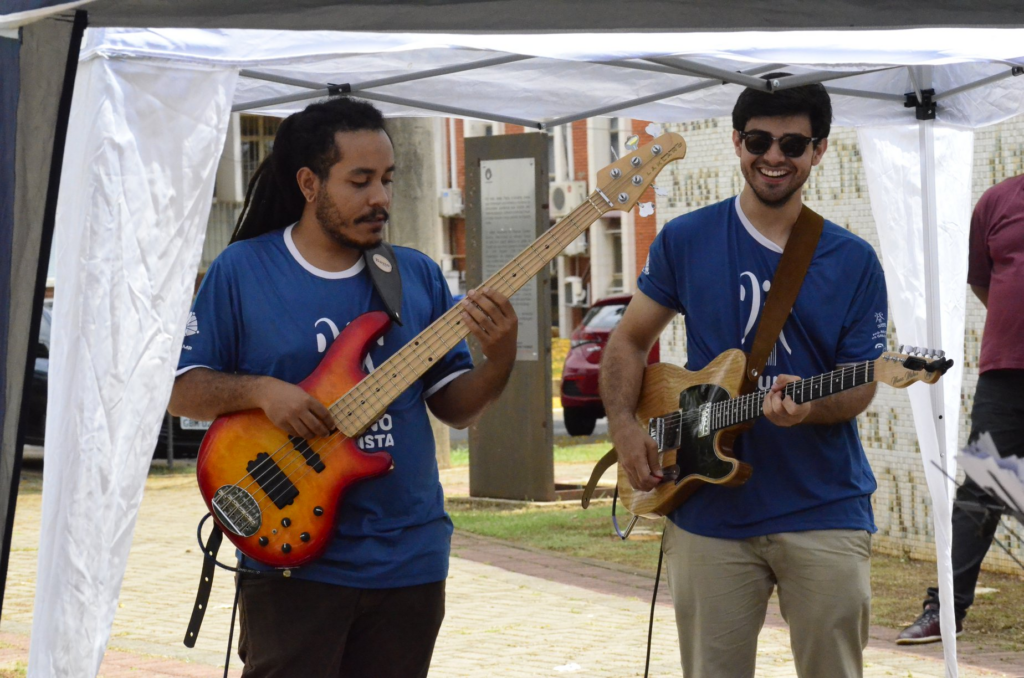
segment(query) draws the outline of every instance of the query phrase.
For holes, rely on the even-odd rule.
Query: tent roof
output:
[[[729,114],[742,85],[768,86],[754,76],[783,69],[795,78],[781,79],[777,87],[822,80],[833,93],[836,125],[896,124],[915,120],[916,108],[905,106],[907,94],[934,88],[940,122],[971,127],[991,124],[1024,112],[1024,65],[1024,29],[933,28],[865,31],[636,33],[486,34],[174,29],[89,29],[81,56],[154,60],[190,65],[240,68],[242,75],[233,99],[235,109],[283,116],[332,91],[347,90],[377,102],[387,115],[459,115],[545,128],[594,115],[614,114],[662,122],[693,120]]]
[[[233,28],[270,28],[305,30],[324,28],[365,31],[517,32],[586,30],[610,31],[721,30],[756,30],[944,26],[1024,27],[1024,5],[1017,0],[987,0],[983,3],[965,3],[961,0],[906,0],[894,3],[887,0],[777,0],[771,4],[756,0],[591,0],[580,2],[537,0],[358,0],[339,3],[333,0],[216,0],[86,0],[82,8],[89,10],[91,26]],[[11,0],[15,12],[35,7],[59,5],[53,0]]]

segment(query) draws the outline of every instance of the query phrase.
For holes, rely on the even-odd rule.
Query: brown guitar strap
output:
[[[805,205],[794,225],[776,269],[747,362],[746,378],[743,385],[742,393],[750,393],[756,390],[759,377],[773,349],[794,304],[817,246],[823,227],[824,219]]]

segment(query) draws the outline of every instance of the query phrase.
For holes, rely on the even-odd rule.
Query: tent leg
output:
[[[30,331],[23,386],[29,384],[33,375],[38,343],[35,339],[39,332],[51,248],[56,219],[57,204],[64,152],[81,44],[88,21],[88,13],[80,10],[75,12],[58,108],[47,187]],[[27,399],[22,398],[15,447],[14,459],[0,562],[0,611],[5,593],[13,527],[24,448],[24,435],[28,413]]]

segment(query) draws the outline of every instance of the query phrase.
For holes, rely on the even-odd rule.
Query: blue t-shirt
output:
[[[750,430],[737,437],[735,456],[753,466],[752,477],[741,487],[704,486],[670,516],[671,520],[689,532],[710,537],[739,539],[782,532],[822,529],[875,529],[869,497],[877,487],[853,420],[835,425],[802,425],[781,429],[762,416]],[[697,372],[723,351],[738,348],[749,351],[757,330],[763,305],[782,250],[751,226],[734,198],[671,220],[655,238],[637,287],[655,302],[686,315],[687,369]],[[877,359],[886,343],[886,290],[881,266],[873,249],[864,240],[826,220],[823,232],[792,312],[767,363],[759,387],[766,391],[780,373],[808,377],[831,371],[839,365]]]
[[[290,227],[231,245],[211,264],[195,299],[177,373],[201,366],[228,373],[266,375],[296,384],[314,371],[341,330],[363,313],[385,309],[362,262],[343,272],[320,271],[304,259],[293,244]],[[324,554],[315,562],[296,570],[293,576],[359,588],[392,588],[440,581],[447,576],[452,524],[444,509],[433,436],[424,400],[473,365],[464,340],[391,404],[385,415],[357,441],[365,451],[387,451],[394,459],[394,468],[388,475],[354,484],[343,497],[333,538]],[[417,250],[394,247],[403,283],[402,326],[393,325],[383,338],[373,343],[363,366],[368,373],[400,349],[454,304],[439,266]],[[255,566],[248,558],[244,565]]]

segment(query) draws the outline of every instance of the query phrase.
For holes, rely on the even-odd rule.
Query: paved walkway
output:
[[[559,556],[462,533],[454,541],[445,620],[430,675],[442,678],[538,677],[571,675],[617,678],[642,675],[652,577],[605,564]],[[110,678],[133,676],[220,676],[234,590],[229,577],[219,573],[204,626],[195,650],[180,644],[191,609],[202,556],[195,540],[195,526],[205,510],[191,475],[149,478],[114,625],[100,675]],[[6,595],[0,629],[0,669],[26,663],[33,601],[41,499],[30,472],[18,503]],[[866,677],[943,677],[939,645],[929,646],[914,652],[897,651],[890,641],[895,632],[877,628],[866,656]],[[775,610],[759,638],[758,677],[795,676],[786,630]],[[651,676],[679,676],[678,649],[670,605],[665,601],[656,608]],[[961,664],[961,677],[1024,676],[1024,654],[993,654],[970,657],[990,669]],[[448,493],[459,494],[466,474],[464,470],[444,472]],[[572,480],[583,467],[559,469],[558,480]],[[236,657],[232,675],[241,675]]]

